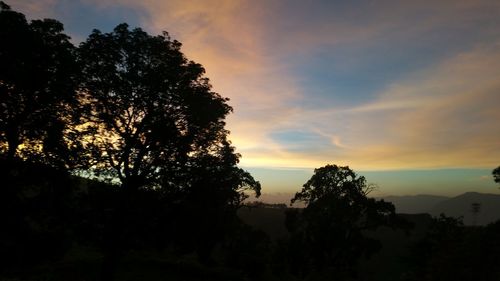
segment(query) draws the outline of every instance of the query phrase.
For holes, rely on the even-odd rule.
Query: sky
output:
[[[183,51],[188,58],[202,64],[216,92],[229,98],[234,111],[227,119],[233,145],[242,156],[240,165],[262,183],[265,201],[285,201],[311,177],[314,169],[329,164],[347,165],[379,186],[376,195],[399,195],[432,194],[453,196],[468,191],[500,193],[493,182],[491,171],[500,164],[500,0],[415,1],[397,0],[392,1],[210,0],[191,1],[185,0],[6,0],[12,8],[25,14],[29,19],[54,18],[62,22],[75,45],[84,40],[94,28],[108,33],[119,23],[126,22],[133,27],[141,27],[154,35],[166,30],[174,38],[183,43]]]

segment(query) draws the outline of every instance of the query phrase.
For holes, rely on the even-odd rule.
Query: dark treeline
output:
[[[237,166],[240,157],[228,139],[225,117],[232,112],[227,99],[214,92],[201,65],[187,59],[181,51],[181,44],[166,33],[153,36],[140,29],[121,24],[108,34],[95,29],[79,46],[73,45],[59,21],[50,19],[28,21],[25,16],[0,1],[0,280],[361,280],[360,262],[374,255],[384,245],[369,233],[381,228],[410,232],[413,225],[397,215],[393,204],[367,196],[373,187],[349,168],[332,165],[319,168],[291,202],[302,201],[306,208],[294,209],[279,204],[243,203],[249,193],[260,196],[261,186],[250,174]],[[463,276],[453,280],[498,280],[498,267],[500,252],[498,223],[485,227],[466,228],[457,219],[442,217],[433,220],[426,235],[418,241],[408,258],[409,265],[399,280],[451,280],[452,276]],[[245,205],[254,208],[274,208],[285,212],[286,237],[271,239],[266,232],[247,225],[238,217],[238,209]],[[493,176],[498,183],[498,167]]]
[[[249,202],[245,202],[244,205],[244,206],[250,209],[253,208],[270,208],[281,209],[285,209],[288,207],[287,204],[283,203],[267,203],[260,201],[253,201]]]

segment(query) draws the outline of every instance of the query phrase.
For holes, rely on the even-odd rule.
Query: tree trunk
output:
[[[9,162],[14,160],[16,153],[18,147],[20,143],[19,138],[18,132],[17,128],[13,127],[14,126],[9,126],[6,131],[7,145],[8,143],[7,159]]]
[[[127,231],[127,220],[130,219],[130,209],[133,204],[135,193],[137,189],[132,180],[125,180],[122,184],[120,190],[115,198],[116,198],[114,209],[107,226],[107,229],[104,235],[104,255],[101,270],[100,281],[113,281],[115,278],[118,264],[120,257],[127,249],[127,237],[124,236]]]

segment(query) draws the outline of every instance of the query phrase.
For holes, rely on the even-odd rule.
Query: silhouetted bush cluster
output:
[[[454,218],[441,215],[440,217],[434,218],[427,234],[422,240],[415,244],[411,261],[413,269],[406,274],[404,280],[500,280],[500,239],[498,235],[500,234],[500,221],[483,227],[464,227],[461,218]]]

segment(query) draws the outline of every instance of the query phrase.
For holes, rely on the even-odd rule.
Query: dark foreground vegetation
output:
[[[243,205],[236,212],[217,222],[216,209],[209,204],[199,206],[188,201],[167,201],[153,191],[141,190],[130,204],[123,232],[114,237],[120,250],[113,262],[113,279],[121,280],[497,280],[500,276],[500,222],[479,227],[465,227],[458,218],[442,217],[433,218],[429,215],[396,215],[391,218],[395,224],[368,229],[348,221],[323,216],[307,217],[307,213],[318,209],[271,208],[261,204]],[[22,162],[2,163],[2,179],[10,178],[10,185],[2,185],[1,212],[2,230],[0,239],[0,280],[102,280],[108,248],[109,227],[115,223],[121,191],[121,187],[70,175],[46,166]],[[336,203],[324,208],[325,215],[344,217],[344,212],[336,213]]]
[[[227,99],[212,91],[202,66],[187,59],[180,50],[181,44],[167,35],[151,36],[139,28],[130,30],[126,24],[118,25],[110,34],[95,30],[77,47],[72,44],[58,21],[50,19],[30,21],[0,1],[0,280],[305,280],[500,280],[500,223],[479,227],[465,227],[457,218],[397,215],[393,204],[367,196],[374,187],[347,167],[329,165],[319,168],[293,199],[305,203],[303,209],[286,208],[282,205],[244,204],[248,193],[260,194],[260,185],[249,173],[237,167],[239,156],[229,141],[224,119],[232,111]],[[499,168],[493,172],[495,181],[499,181]]]

